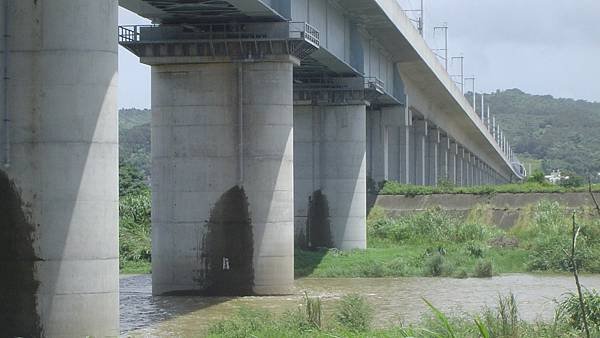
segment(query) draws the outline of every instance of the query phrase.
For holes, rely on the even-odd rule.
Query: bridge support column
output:
[[[366,157],[367,143],[365,130],[367,118],[365,102],[345,105],[314,105],[310,102],[298,102],[294,107],[294,182],[295,186],[294,197],[296,237],[302,245],[310,247],[334,247],[344,250],[366,248]]]
[[[59,0],[51,1],[19,0],[8,2],[8,14],[1,7],[0,27],[8,26],[8,31],[1,33],[9,40],[2,48],[8,74],[0,83],[2,96],[2,113],[6,112],[9,121],[0,120],[1,146],[0,173],[0,331],[2,336],[47,337],[119,336],[118,187],[117,44],[117,14],[118,4],[116,0]]]
[[[405,107],[402,112],[402,122],[398,128],[399,132],[399,169],[400,177],[399,182],[406,184],[411,184],[411,169],[413,168],[411,160],[414,156],[412,153],[414,149],[411,143],[412,119],[412,115],[409,109]]]
[[[465,183],[466,178],[465,173],[465,151],[464,147],[461,146],[459,149],[458,159],[457,166],[457,184],[461,186],[461,187],[466,186],[466,181]]]
[[[402,167],[405,162],[402,158],[402,153],[401,144],[403,141],[404,131],[405,109],[401,106],[393,106],[389,107],[381,107],[384,125],[383,137],[384,141],[384,162],[386,171],[384,172],[385,180],[393,180],[398,182],[402,182]]]
[[[443,179],[444,181],[452,183],[449,173],[450,172],[449,167],[449,158],[450,144],[450,140],[447,135],[445,135],[440,137],[439,158],[439,179]]]
[[[439,179],[439,148],[440,144],[441,136],[440,130],[436,127],[429,130],[428,147],[428,175],[427,184],[431,186],[437,186]]]
[[[387,179],[386,175],[388,172],[388,140],[386,133],[386,129],[382,110],[374,109],[367,109],[367,149],[368,167],[367,174],[373,181],[373,183],[377,185],[381,182]]]
[[[472,169],[471,165],[472,157],[471,153],[467,150],[465,150],[464,167],[465,180],[464,181],[465,186],[471,186],[472,184]]]
[[[416,120],[413,122],[414,144],[414,150],[415,158],[414,162],[415,182],[416,185],[427,185],[428,181],[427,178],[428,174],[427,169],[427,160],[428,162],[427,153],[429,132],[428,121],[426,120]]]
[[[297,59],[286,54],[268,59],[236,63],[229,62],[169,64],[169,57],[152,64],[153,212],[153,293],[158,295],[194,293],[210,295],[289,294],[293,285],[294,223],[293,112],[292,69]]]
[[[459,153],[459,145],[454,141],[450,141],[449,161],[447,162],[449,163],[448,168],[448,178],[450,182],[454,185],[458,185],[457,164],[457,161]]]
[[[360,102],[354,105],[332,106],[323,106],[321,143],[321,180],[322,192],[328,202],[333,246],[341,250],[360,249],[366,249],[366,137],[365,133],[366,125],[366,103]]]
[[[295,104],[293,113],[294,117],[294,222],[296,245],[300,247],[327,247],[332,245],[328,227],[322,234],[319,216],[320,212],[317,206],[321,203],[322,195],[320,183],[320,166],[321,108],[309,102],[305,104]]]
[[[472,155],[472,183],[473,181],[472,185],[476,186],[479,185],[479,173],[478,158],[474,155]]]

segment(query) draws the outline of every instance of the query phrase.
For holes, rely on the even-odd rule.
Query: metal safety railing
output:
[[[145,25],[126,25],[118,27],[118,38],[120,43],[150,42],[162,42],[184,40],[204,40],[208,41],[229,40],[251,40],[255,41],[282,40],[303,40],[312,44],[317,48],[319,45],[319,33],[317,29],[305,22],[288,22],[284,23],[255,24],[251,23],[216,23],[169,26]],[[142,30],[152,28],[161,29],[166,34],[155,34],[143,35]],[[283,25],[288,25],[287,32]]]
[[[379,78],[373,77],[366,77],[364,78],[365,82],[365,89],[369,89],[382,93],[385,91],[385,83],[381,80]]]
[[[118,34],[119,42],[136,42],[140,41],[140,34],[139,29],[144,26],[134,25],[129,25],[127,26],[119,26],[118,29]]]
[[[290,22],[290,28],[289,30],[290,34],[290,38],[295,38],[304,40],[309,42],[316,46],[319,46],[320,40],[319,32],[316,28],[305,22]]]

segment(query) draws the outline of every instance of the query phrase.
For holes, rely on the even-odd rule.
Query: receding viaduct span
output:
[[[349,249],[366,247],[366,199],[368,182],[391,180],[432,186],[444,178],[458,185],[495,184],[521,178],[509,146],[487,122],[481,120],[394,0],[159,0],[4,0],[0,9],[3,37],[0,47],[3,74],[1,85],[0,254],[0,333],[9,336],[113,336],[119,334],[117,43],[121,44],[152,68],[153,293],[160,295],[197,293],[206,295],[285,294],[292,289],[294,244]],[[118,5],[151,19],[154,25],[117,27]]]

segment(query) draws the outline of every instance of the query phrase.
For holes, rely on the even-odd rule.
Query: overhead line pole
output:
[[[445,40],[443,49],[436,49],[439,50],[443,50],[444,52],[445,69],[448,71],[448,28],[447,23],[443,23],[445,24],[441,26],[434,27],[434,37],[437,30],[441,30],[444,31],[444,40]]]
[[[461,91],[464,95],[464,80],[465,82],[464,73],[464,56],[460,56],[458,57],[452,57],[451,61],[452,60],[456,60],[454,59],[460,60],[460,77],[461,81],[460,82],[461,87]]]

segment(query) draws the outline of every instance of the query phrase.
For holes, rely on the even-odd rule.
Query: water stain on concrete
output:
[[[322,247],[329,248],[333,247],[333,243],[332,239],[328,200],[321,190],[316,190],[312,195],[309,201],[307,224],[308,240],[308,246],[312,248],[317,248]]]
[[[39,260],[36,256],[33,245],[35,226],[30,222],[31,218],[25,210],[23,202],[14,183],[10,180],[4,172],[0,171],[0,331],[3,336],[40,337],[42,332],[37,307],[36,295],[39,285],[35,277],[35,262]]]
[[[204,293],[208,295],[217,296],[252,295],[254,283],[253,252],[254,248],[253,237],[253,230],[249,212],[248,200],[243,188],[236,186],[222,195],[211,211],[205,244],[207,266],[206,277],[207,288]]]

